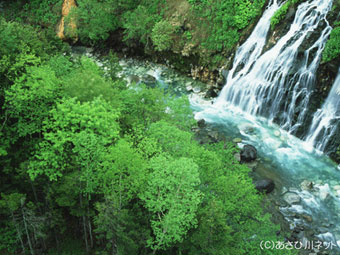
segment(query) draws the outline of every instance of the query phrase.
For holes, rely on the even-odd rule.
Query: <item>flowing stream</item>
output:
[[[133,59],[122,59],[120,63],[123,69],[121,74],[129,82],[143,82],[159,86],[179,95],[191,91],[190,100],[196,119],[205,119],[211,125],[232,138],[241,138],[242,142],[238,144],[241,148],[244,144],[250,144],[256,147],[259,157],[255,171],[259,176],[274,180],[276,187],[272,195],[278,210],[289,223],[291,231],[300,226],[299,238],[301,242],[316,240],[324,242],[323,247],[329,247],[329,254],[340,254],[340,173],[340,167],[313,147],[319,148],[319,144],[326,144],[333,131],[333,124],[340,115],[336,110],[339,106],[340,74],[338,77],[324,105],[316,113],[306,141],[302,141],[293,135],[297,128],[303,125],[322,50],[331,29],[325,17],[332,4],[331,0],[314,0],[300,4],[297,10],[295,18],[288,31],[271,49],[264,51],[270,26],[270,18],[280,6],[275,0],[268,6],[248,40],[240,47],[236,53],[232,69],[228,72],[226,84],[217,99],[213,101],[203,99],[204,94],[200,92],[204,85],[187,77],[182,76],[167,67]],[[315,31],[318,35],[314,41],[305,43]],[[302,49],[302,44],[309,45]]]
[[[332,0],[315,0],[304,2],[298,6],[294,20],[286,34],[282,36],[272,48],[264,52],[263,50],[270,24],[270,17],[279,7],[275,1],[270,3],[253,32],[245,43],[240,47],[236,53],[233,65],[227,76],[227,81],[218,98],[212,103],[202,99],[200,95],[195,94],[191,95],[191,104],[196,112],[195,119],[204,119],[229,135],[242,138],[241,148],[244,144],[251,144],[256,147],[261,158],[261,162],[256,170],[265,177],[273,179],[276,185],[275,195],[280,212],[290,224],[292,230],[302,225],[305,230],[299,233],[300,242],[306,242],[317,239],[324,242],[324,248],[328,247],[330,254],[340,254],[340,178],[340,172],[336,165],[327,157],[318,152],[313,146],[322,150],[334,132],[335,128],[334,122],[339,120],[339,100],[340,76],[336,81],[323,107],[316,113],[306,142],[293,136],[299,127],[303,127],[315,80],[315,74],[319,64],[324,45],[332,29],[325,18],[332,5]],[[319,35],[314,42],[309,39],[313,33]],[[307,233],[307,229],[313,230],[313,234]]]

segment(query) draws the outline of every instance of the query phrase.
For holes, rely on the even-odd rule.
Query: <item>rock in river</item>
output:
[[[257,157],[257,151],[255,147],[251,145],[244,145],[244,146],[241,152],[241,160],[245,162],[249,162],[256,159]]]
[[[300,202],[301,200],[300,196],[294,193],[289,192],[287,193],[283,196],[283,197],[286,202],[291,205],[292,204],[296,204]]]
[[[269,193],[273,191],[275,187],[273,180],[269,179],[263,179],[255,182],[255,188],[260,192],[264,192],[268,194]]]
[[[204,119],[201,119],[197,121],[197,123],[198,127],[203,128],[206,126],[206,123]]]

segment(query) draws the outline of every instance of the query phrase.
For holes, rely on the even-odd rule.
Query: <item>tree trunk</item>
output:
[[[27,239],[29,246],[31,254],[32,255],[34,255],[34,252],[30,238],[30,236],[28,230],[27,224],[25,216],[25,211],[24,213],[23,207],[21,208],[23,220],[25,228],[25,232],[26,232]]]
[[[85,215],[84,213],[82,217],[83,223],[84,235],[84,239],[86,247],[86,252],[88,253],[89,251],[88,240],[87,240],[86,219]],[[82,200],[82,196],[83,195],[79,194],[80,204],[81,209],[83,206]]]
[[[20,241],[23,251],[24,254],[25,250],[25,249],[23,241],[21,236],[22,236],[21,232],[19,228],[16,223],[13,212],[11,211],[12,220],[17,232],[17,235]]]
[[[89,210],[89,205],[87,209],[87,215],[88,213],[87,218],[89,230],[90,242],[90,247],[93,248],[93,240],[92,231],[91,220],[89,216],[90,215]]]

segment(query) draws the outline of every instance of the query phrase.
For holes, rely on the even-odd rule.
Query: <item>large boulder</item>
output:
[[[201,119],[197,121],[198,127],[202,128],[206,127],[206,123],[204,119]]]
[[[269,193],[273,191],[275,187],[273,180],[269,179],[263,179],[255,182],[255,186],[256,190],[257,190],[262,193],[264,192],[268,194]]]
[[[213,87],[209,88],[205,94],[205,98],[214,98],[218,96],[218,95]]]
[[[257,157],[257,151],[255,147],[251,145],[244,145],[242,150],[241,153],[241,160],[244,162],[249,162],[255,160]]]
[[[157,80],[156,79],[154,76],[147,74],[146,74],[141,78],[141,82],[151,87],[155,87],[156,85]]]
[[[295,193],[289,192],[287,193],[283,196],[283,197],[286,202],[291,205],[293,204],[297,204],[300,203],[301,199],[299,195]]]

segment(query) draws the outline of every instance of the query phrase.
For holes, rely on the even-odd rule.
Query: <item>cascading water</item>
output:
[[[321,151],[324,151],[335,133],[337,129],[340,122],[340,69],[337,76],[337,77],[327,98],[321,109],[317,110],[317,111],[314,115],[313,120],[306,139],[306,142]]]
[[[332,5],[332,1],[328,0],[316,0],[302,3],[298,8],[293,22],[288,32],[269,50],[260,56],[262,49],[265,44],[266,36],[269,27],[272,11],[277,9],[277,4],[273,3],[265,13],[252,34],[246,42],[239,49],[236,54],[232,69],[229,73],[227,79],[227,83],[224,87],[216,103],[221,107],[225,105],[233,105],[252,115],[260,115],[265,117],[272,121],[275,120],[280,122],[281,127],[293,133],[303,122],[306,112],[316,71],[325,42],[329,35],[331,28],[325,18]],[[324,21],[325,26],[318,40],[309,48],[305,50],[302,58],[298,60],[299,49],[313,31],[314,32],[321,24]],[[297,70],[293,69],[297,66],[297,61],[299,66]]]
[[[271,14],[279,7],[275,2],[271,3],[248,40],[240,47],[236,53],[232,69],[228,73],[226,84],[218,98],[212,103],[203,99],[198,95],[191,95],[190,99],[197,120],[204,119],[214,127],[229,136],[241,138],[243,144],[250,144],[256,147],[259,155],[261,164],[254,171],[263,178],[273,179],[276,185],[275,203],[280,204],[280,212],[290,224],[292,230],[300,226],[313,232],[312,236],[306,236],[302,233],[298,238],[311,240],[315,238],[327,243],[331,242],[333,250],[329,250],[329,254],[340,254],[340,192],[340,174],[334,162],[324,155],[316,153],[311,145],[299,139],[292,135],[304,122],[310,97],[314,86],[315,74],[319,64],[321,54],[331,29],[325,18],[332,5],[332,0],[313,0],[299,4],[295,18],[288,32],[270,49],[262,53],[270,23]],[[325,111],[330,111],[334,122],[335,116],[340,116],[340,111],[330,110],[339,106],[337,102],[340,96],[336,94],[340,85],[334,85],[326,104],[319,112],[320,116],[316,114],[313,121],[315,128],[324,129],[329,124],[321,125],[317,120],[328,116]],[[315,134],[314,140],[318,142],[326,131],[309,131]],[[307,189],[302,184],[311,182],[313,187]],[[286,198],[293,197],[297,200],[293,203],[287,202]],[[282,199],[288,203],[279,203]]]

